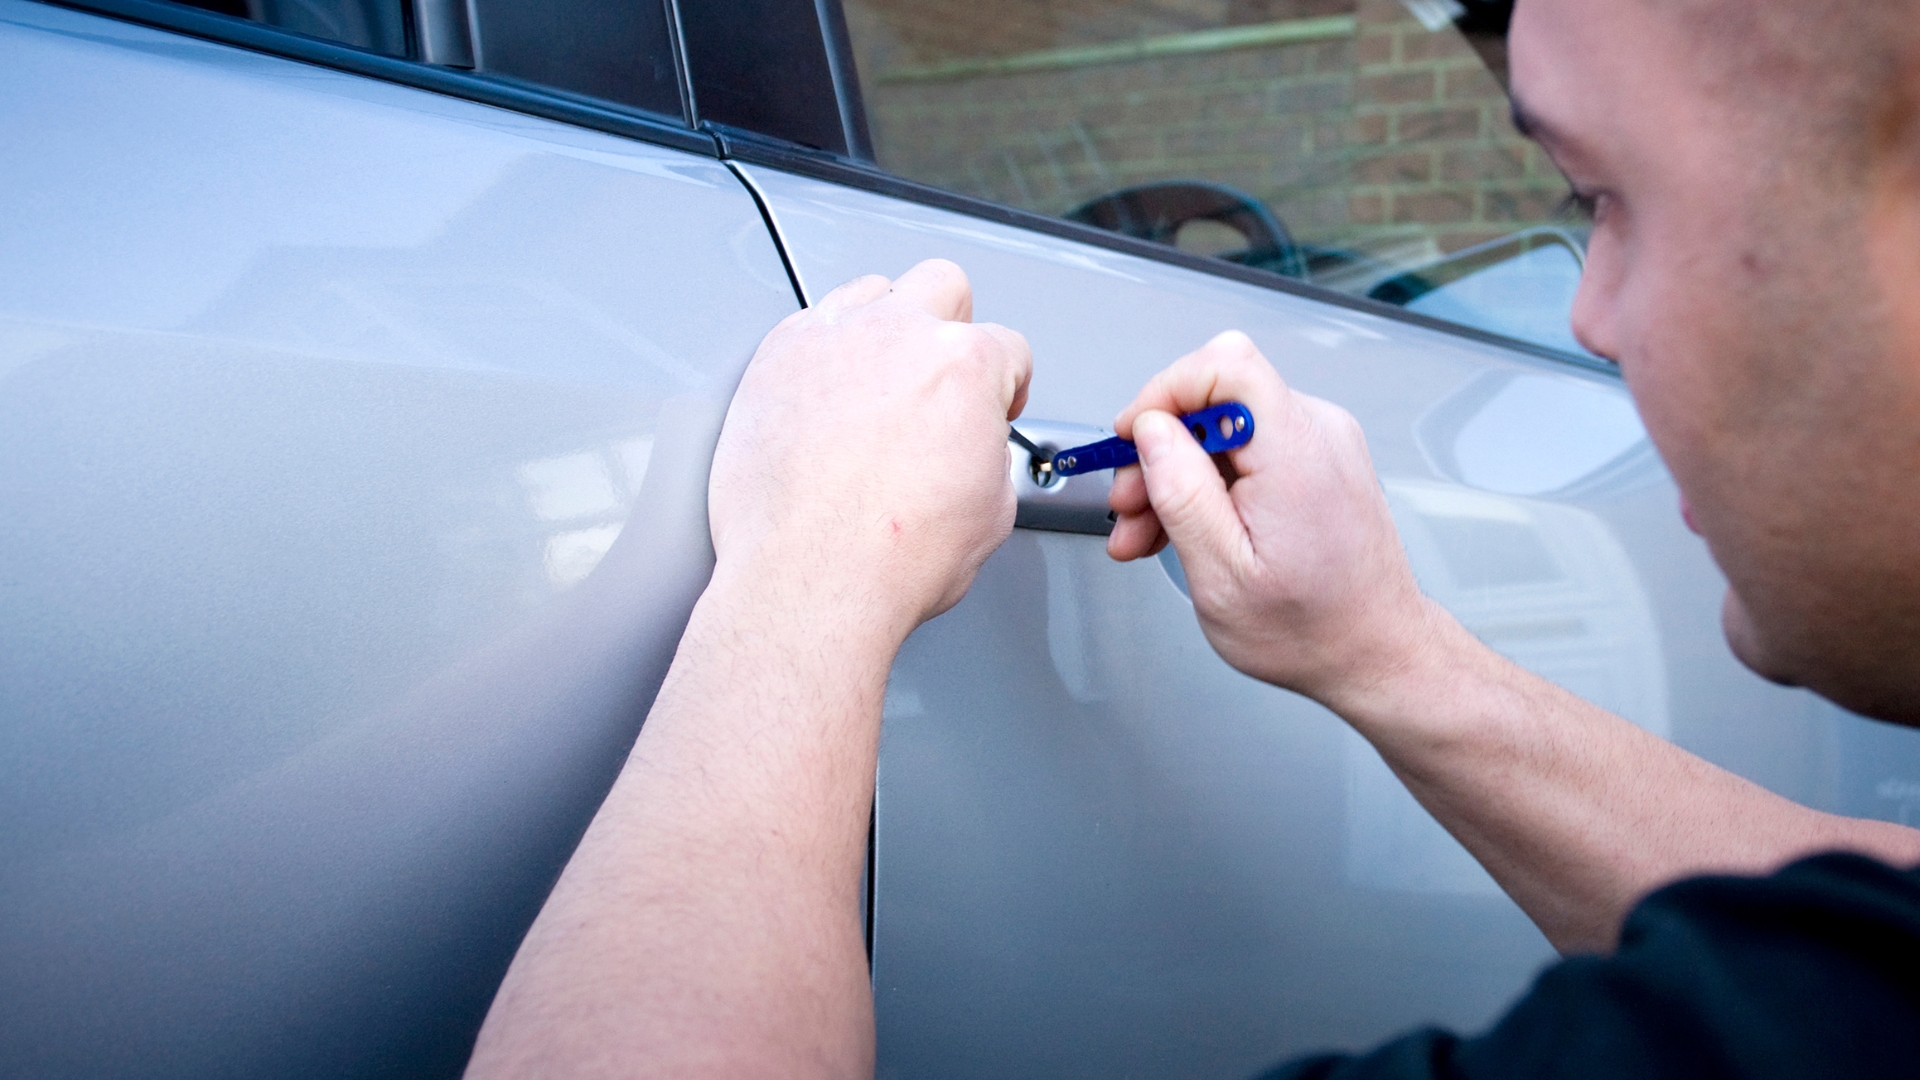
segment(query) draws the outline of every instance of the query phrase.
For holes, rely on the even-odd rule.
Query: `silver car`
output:
[[[1422,586],[1515,661],[1782,795],[1849,814],[1908,820],[1920,804],[1920,733],[1874,726],[1744,672],[1719,637],[1720,582],[1613,370],[1565,329],[1586,232],[1560,178],[1508,123],[1501,4],[1431,0],[0,0],[0,1050],[0,1075],[28,1077],[418,1077],[458,1075],[499,978],[633,741],[710,565],[703,494],[710,451],[741,368],[768,327],[843,279],[945,256],[972,275],[978,316],[1024,331],[1038,358],[1024,432],[1054,446],[1097,435],[1150,374],[1222,329],[1245,329],[1292,383],[1359,416]],[[1423,1022],[1473,1029],[1496,1015],[1552,954],[1544,938],[1354,734],[1323,709],[1228,669],[1197,631],[1176,559],[1111,563],[1102,476],[1041,486],[1010,450],[1022,522],[963,602],[910,639],[890,679],[866,899],[883,1077],[1233,1077],[1298,1051],[1358,1047]]]

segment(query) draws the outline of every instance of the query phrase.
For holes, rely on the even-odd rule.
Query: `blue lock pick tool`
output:
[[[1183,416],[1180,421],[1210,455],[1244,446],[1254,434],[1254,422],[1250,411],[1240,402],[1225,402]],[[1135,443],[1117,436],[1096,442],[1055,452],[1050,461],[1052,473],[1064,477],[1089,472],[1122,467],[1139,461]]]

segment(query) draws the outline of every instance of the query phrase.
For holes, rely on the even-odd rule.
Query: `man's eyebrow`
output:
[[[1522,96],[1516,90],[1509,95],[1511,122],[1515,130],[1524,137],[1544,146],[1550,146],[1564,141],[1558,130],[1527,106]]]
[[[1537,120],[1517,96],[1510,98],[1510,110],[1511,124],[1520,135],[1529,139],[1536,139]]]

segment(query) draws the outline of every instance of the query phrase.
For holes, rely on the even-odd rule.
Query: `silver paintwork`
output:
[[[42,1077],[453,1076],[514,947],[622,760],[710,565],[704,510],[706,462],[732,387],[759,337],[796,302],[760,215],[737,179],[718,163],[404,88],[19,0],[0,0],[0,237],[0,1033],[0,1075]]]
[[[1313,1048],[1361,1047],[1422,1022],[1472,1029],[1491,1019],[1553,955],[1546,942],[1469,856],[1418,807],[1369,746],[1323,709],[1227,669],[1202,638],[1170,557],[1117,566],[1096,537],[1020,529],[986,565],[968,598],[908,640],[889,684],[877,814],[875,976],[881,1076],[1232,1077]],[[1895,817],[1919,803],[1920,733],[1876,728],[1801,693],[1766,685],[1735,663],[1718,634],[1719,574],[1676,514],[1675,493],[1617,379],[1386,319],[910,203],[754,168],[799,272],[816,290],[861,273],[897,273],[925,256],[953,258],[973,277],[976,315],[1026,333],[1037,357],[1028,416],[1087,425],[1107,424],[1151,373],[1224,328],[1245,329],[1295,386],[1348,406],[1361,420],[1421,584],[1490,644],[1526,666],[1721,764],[1803,802]]]
[[[0,198],[0,920],[0,1074],[38,1076],[418,1076],[455,1074],[497,978],[630,741],[710,562],[703,521],[706,459],[739,366],[794,298],[755,208],[722,167],[594,133],[19,0],[0,0]],[[1093,536],[1020,529],[986,567],[971,597],[909,641],[889,687],[881,784],[877,972],[882,1075],[1238,1075],[1283,1052],[1368,1042],[1414,1022],[1480,1023],[1548,956],[1544,943],[1359,741],[1322,710],[1227,671],[1197,632],[1172,557],[1116,567]],[[1040,358],[1030,417],[1103,425],[1151,371],[1218,328],[1247,328],[1300,386],[1350,405],[1367,424],[1410,555],[1427,588],[1508,655],[1737,770],[1811,804],[1920,822],[1917,736],[1867,725],[1741,673],[1717,638],[1715,577],[1614,382],[1364,315],[968,218],[756,169],[812,288],[945,254],[973,272],[981,314],[1027,332]]]

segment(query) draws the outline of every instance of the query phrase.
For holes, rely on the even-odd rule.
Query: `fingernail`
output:
[[[1133,426],[1134,442],[1143,462],[1151,462],[1163,452],[1176,426],[1172,417],[1166,413],[1155,411],[1146,411],[1136,418]]]

